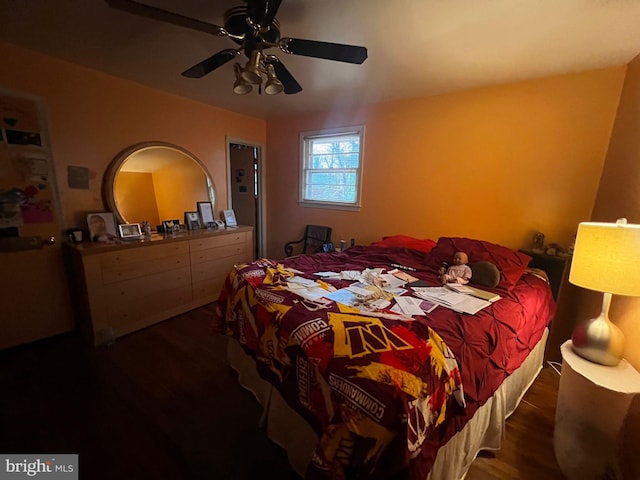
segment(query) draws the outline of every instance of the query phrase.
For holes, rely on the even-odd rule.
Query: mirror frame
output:
[[[116,200],[114,188],[117,174],[122,166],[130,156],[141,150],[156,147],[163,147],[172,149],[178,151],[190,158],[193,162],[199,166],[207,179],[209,198],[212,204],[214,213],[216,205],[216,190],[215,185],[211,176],[205,165],[193,154],[184,148],[168,142],[158,141],[145,141],[129,146],[117,154],[108,166],[103,177],[102,188],[103,201],[106,206],[108,211],[113,213],[115,218],[118,223],[127,223],[121,214]]]

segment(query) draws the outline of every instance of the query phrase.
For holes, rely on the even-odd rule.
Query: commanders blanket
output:
[[[260,375],[274,385],[291,406],[310,423],[320,438],[307,473],[308,479],[385,478],[426,478],[438,450],[473,414],[523,360],[540,338],[553,313],[549,287],[538,277],[526,274],[516,287],[495,304],[474,315],[461,314],[440,306],[428,314],[408,320],[386,311],[364,312],[322,297],[311,300],[298,295],[287,289],[287,280],[295,276],[318,280],[317,272],[387,268],[392,264],[413,265],[417,277],[437,284],[436,272],[420,269],[424,253],[404,248],[356,247],[345,252],[304,256],[280,261],[265,259],[237,266],[229,273],[217,304],[216,330],[234,337],[255,360]],[[352,282],[342,280],[318,281],[327,290],[344,287]]]

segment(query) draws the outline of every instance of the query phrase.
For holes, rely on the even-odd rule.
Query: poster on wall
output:
[[[49,184],[48,162],[43,158],[24,156],[20,154],[10,155],[6,153],[0,155],[0,172],[5,181],[3,183],[4,188],[0,188],[0,215],[2,228],[17,226],[34,223],[48,223],[54,221],[54,214],[52,202],[52,193]],[[16,205],[20,212],[20,216],[16,216]]]
[[[29,224],[42,224],[55,222],[54,200],[55,196],[51,185],[50,162],[47,152],[43,145],[43,137],[40,130],[37,102],[25,98],[0,94],[0,157],[0,228],[19,227]]]

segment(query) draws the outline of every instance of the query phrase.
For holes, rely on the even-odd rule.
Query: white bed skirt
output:
[[[506,418],[514,411],[542,368],[548,331],[546,329],[543,337],[520,367],[506,379],[497,391],[475,414],[463,429],[455,435],[439,450],[428,480],[440,480],[463,479],[475,458],[481,450],[499,450],[504,434]],[[303,477],[317,442],[317,436],[308,424],[286,403],[277,390],[259,376],[255,368],[255,361],[245,353],[241,346],[233,339],[228,340],[228,360],[231,367],[239,373],[239,384],[253,393],[264,409],[263,420],[267,422],[267,433],[270,439],[284,448],[288,454],[289,462],[294,470]]]

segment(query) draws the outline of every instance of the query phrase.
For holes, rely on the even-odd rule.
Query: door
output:
[[[261,147],[240,141],[228,140],[229,162],[229,186],[230,208],[234,210],[238,225],[254,226],[254,256],[259,259],[262,255],[263,233],[262,216],[263,212],[261,182]]]
[[[74,326],[61,248],[62,218],[53,161],[49,142],[44,101],[37,98],[0,89],[0,273],[0,349],[10,347],[72,330]]]

